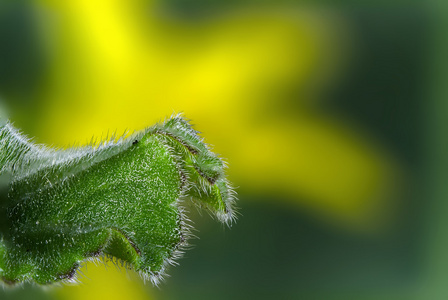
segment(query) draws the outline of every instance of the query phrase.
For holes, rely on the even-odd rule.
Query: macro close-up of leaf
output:
[[[33,144],[8,122],[0,128],[1,200],[0,278],[8,285],[30,281],[42,284],[75,280],[77,270],[84,261],[106,256],[122,262],[156,284],[163,278],[167,265],[174,263],[188,244],[191,226],[185,214],[184,201],[191,199],[196,205],[209,211],[221,222],[230,224],[235,216],[233,207],[234,193],[224,174],[225,163],[214,154],[185,119],[177,114],[165,122],[129,136],[102,141],[98,146],[88,146],[62,150],[55,150]]]
[[[0,271],[0,300],[122,300],[186,300],[271,299],[448,300],[446,280],[448,267],[446,162],[447,78],[447,0],[337,1],[317,0],[94,0],[0,0]]]

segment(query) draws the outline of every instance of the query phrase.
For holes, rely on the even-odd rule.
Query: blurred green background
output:
[[[84,144],[111,131],[139,130],[176,112],[183,112],[229,164],[229,178],[238,188],[241,217],[231,229],[225,228],[191,206],[190,213],[200,238],[190,242],[195,245],[180,261],[180,266],[169,269],[171,276],[158,288],[143,282],[135,273],[109,265],[88,263],[83,267],[79,285],[62,285],[43,289],[29,285],[22,288],[0,290],[0,299],[357,299],[448,299],[448,189],[444,182],[448,175],[448,145],[445,132],[448,113],[447,87],[448,15],[445,1],[387,1],[189,0],[65,0],[0,0],[0,111],[37,142],[62,147]]]

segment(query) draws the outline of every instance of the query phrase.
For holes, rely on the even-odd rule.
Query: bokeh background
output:
[[[213,221],[206,213],[201,215],[192,206],[190,215],[201,238],[190,242],[195,245],[169,272],[171,276],[158,288],[142,281],[135,273],[109,265],[88,263],[83,267],[79,285],[65,285],[43,288],[27,285],[22,288],[0,290],[0,299],[331,299],[448,299],[448,187],[444,187],[448,174],[448,144],[446,138],[448,107],[447,95],[448,13],[446,1],[264,0],[95,0],[0,0],[0,112],[37,142],[62,147],[84,144],[111,131],[122,132],[142,129],[177,112],[183,112],[229,164],[228,177],[238,188],[240,218],[230,230]]]

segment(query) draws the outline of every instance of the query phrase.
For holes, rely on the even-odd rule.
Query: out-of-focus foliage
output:
[[[242,201],[242,217],[222,241],[217,238],[223,233],[204,220],[197,224],[203,237],[161,291],[147,290],[156,299],[300,298],[339,299],[407,299],[423,286],[428,234],[427,210],[433,205],[429,182],[428,133],[437,131],[428,125],[428,120],[434,118],[429,81],[433,81],[429,64],[434,50],[432,44],[436,19],[442,19],[442,6],[424,1],[210,1],[194,0],[68,1],[32,0],[2,5],[0,22],[16,25],[0,26],[0,67],[0,89],[0,93],[17,125],[43,142],[64,146],[76,141],[83,143],[112,129],[142,128],[175,111],[182,111],[203,128],[204,135],[230,163],[230,179],[238,185]],[[114,273],[88,266],[93,279],[80,286],[61,289],[51,295],[56,297],[90,297],[102,289],[108,293],[125,280]],[[135,282],[129,282],[129,291],[122,286],[117,298],[136,291]],[[94,282],[109,275],[111,279],[99,287]]]

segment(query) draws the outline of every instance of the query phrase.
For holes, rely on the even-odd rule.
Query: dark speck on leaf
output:
[[[77,263],[75,263],[71,269],[64,273],[58,275],[57,277],[60,279],[71,279],[75,276],[76,272],[76,271],[79,267],[79,264]]]

